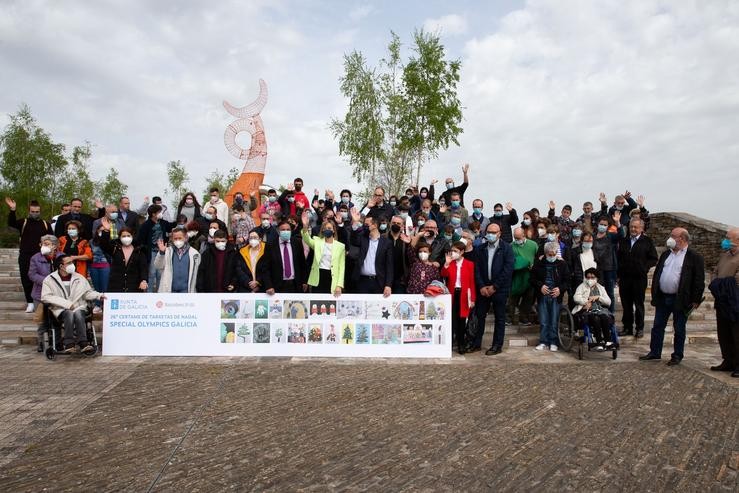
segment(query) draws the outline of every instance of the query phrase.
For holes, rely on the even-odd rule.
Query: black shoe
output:
[[[498,346],[493,346],[484,353],[487,355],[494,355],[499,354],[502,352],[502,348]]]
[[[642,361],[656,360],[660,360],[661,358],[660,356],[656,356],[650,353],[647,354],[639,357],[639,360]]]
[[[625,329],[618,332],[618,335],[622,337],[625,336],[633,336],[634,334],[633,330],[629,329]]]
[[[43,337],[39,337],[38,341],[37,350],[38,353],[44,352],[45,348],[44,346]]]
[[[736,370],[732,372],[731,377],[738,378],[739,378],[739,370]]]
[[[727,361],[723,361],[720,365],[712,366],[710,368],[711,371],[734,371],[734,367],[726,362]]]
[[[469,346],[466,348],[466,352],[468,353],[472,353],[476,352],[481,351],[481,347],[477,346]]]
[[[459,348],[458,346],[458,354],[463,355],[466,353],[465,348],[460,346]]]
[[[681,360],[673,357],[668,361],[667,366],[675,366],[680,364]]]
[[[635,334],[635,337],[638,338],[643,338],[644,336],[644,331],[642,330],[637,330]]]

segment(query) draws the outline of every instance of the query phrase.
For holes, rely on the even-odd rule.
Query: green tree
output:
[[[91,211],[95,208],[94,204],[95,200],[96,184],[91,177],[89,169],[89,160],[91,157],[91,147],[88,141],[82,146],[75,146],[69,159],[67,168],[58,182],[58,187],[55,188],[50,198],[52,203],[53,210],[56,210],[61,203],[75,197],[82,199],[85,211]]]
[[[344,58],[344,75],[340,80],[340,90],[348,101],[348,108],[343,120],[333,119],[329,127],[338,141],[340,154],[346,157],[358,182],[368,182],[369,186],[382,185],[390,194],[399,194],[412,181],[418,186],[422,167],[428,160],[437,156],[440,149],[446,149],[452,143],[458,145],[457,137],[462,132],[461,123],[462,115],[460,102],[457,97],[457,86],[461,64],[459,60],[447,60],[439,36],[419,30],[414,33],[413,53],[405,63],[402,58],[400,38],[392,31],[387,57],[380,60],[379,69],[369,67],[364,56],[356,50]]]
[[[118,171],[114,168],[110,167],[108,173],[105,178],[97,183],[97,196],[106,204],[118,204],[119,198],[127,194],[128,188],[129,187],[120,180]]]
[[[167,163],[167,173],[169,184],[168,191],[173,195],[176,202],[187,192],[185,184],[189,183],[190,177],[188,172],[184,165],[178,160]]]
[[[49,134],[38,126],[27,105],[22,104],[17,113],[10,116],[10,122],[0,137],[0,175],[3,181],[3,188],[11,192],[21,210],[27,207],[29,202],[34,199],[48,203],[49,196],[53,197],[53,193],[59,177],[65,174],[67,163],[64,144],[54,142]]]
[[[221,198],[225,197],[225,195],[238,178],[241,172],[241,170],[235,167],[233,167],[225,174],[219,170],[212,171],[206,178],[206,186],[204,189],[203,203],[210,201],[210,190],[213,188],[219,188]]]

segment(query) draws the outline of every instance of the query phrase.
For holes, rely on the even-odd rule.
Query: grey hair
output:
[[[544,246],[544,250],[545,254],[548,253],[557,253],[559,249],[559,244],[556,242],[546,242]]]
[[[50,241],[53,245],[58,246],[58,239],[56,236],[52,235],[44,235],[40,238],[40,242],[42,243],[46,241]]]
[[[690,242],[691,241],[691,237],[688,231],[686,230],[684,230],[680,235],[681,239],[686,242]]]

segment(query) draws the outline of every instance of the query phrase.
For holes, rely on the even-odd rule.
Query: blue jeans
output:
[[[160,281],[161,277],[161,271],[157,270],[154,264],[154,260],[158,254],[158,249],[153,249],[155,250],[151,255],[149,266],[148,285],[147,292],[152,293],[158,291],[158,285]]]
[[[538,304],[538,312],[540,323],[540,343],[551,345],[559,345],[558,334],[558,329],[560,305],[559,301],[555,298],[550,296],[542,296]]]
[[[110,273],[110,266],[102,268],[98,268],[90,267],[90,275],[94,289],[99,293],[103,293],[107,292]],[[97,306],[100,306],[101,302],[99,300],[95,302]]]
[[[675,309],[676,299],[676,295],[665,294],[662,302],[657,304],[655,308],[655,317],[651,331],[650,354],[661,358],[665,329],[670,316],[673,315],[674,341],[674,351],[671,356],[671,358],[682,360],[684,356],[684,348],[686,336],[686,329],[687,317],[683,311]]]
[[[617,271],[614,270],[610,271],[604,271],[601,273],[603,278],[602,281],[608,295],[611,300],[611,303],[609,309],[612,315],[615,311],[615,297],[614,290],[616,282],[617,275]]]

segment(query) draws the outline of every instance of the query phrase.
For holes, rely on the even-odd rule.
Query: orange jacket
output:
[[[77,245],[78,254],[87,258],[87,260],[79,260],[75,261],[75,268],[77,273],[84,277],[87,277],[87,263],[93,259],[93,255],[88,240],[80,239]],[[66,235],[59,237],[59,245],[58,252],[64,252],[65,247],[69,239]]]

